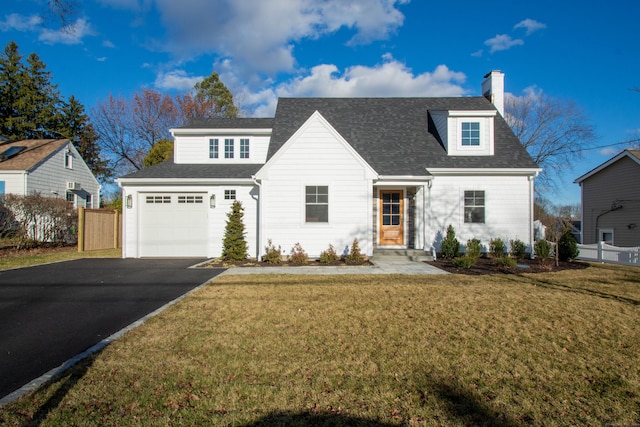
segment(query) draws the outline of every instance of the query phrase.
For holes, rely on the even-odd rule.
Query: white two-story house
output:
[[[504,75],[496,70],[484,76],[483,96],[446,98],[280,98],[274,118],[213,119],[170,130],[174,137],[174,159],[118,179],[124,202],[123,257],[219,257],[227,218],[233,200],[242,202],[250,256],[261,257],[269,240],[287,250],[299,242],[311,257],[317,256],[331,244],[341,253],[357,238],[362,252],[371,256],[375,248],[397,248],[438,250],[448,225],[453,225],[461,243],[476,237],[487,247],[491,238],[520,239],[532,248],[534,179],[540,171],[503,119]]]

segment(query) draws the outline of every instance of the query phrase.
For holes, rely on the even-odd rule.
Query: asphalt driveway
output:
[[[0,398],[5,396],[132,323],[221,273],[224,269],[188,269],[193,265],[204,260],[190,259],[81,259],[71,261],[0,272]]]

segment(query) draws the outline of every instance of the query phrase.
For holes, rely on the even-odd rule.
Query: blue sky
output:
[[[81,0],[68,30],[60,30],[54,18],[42,18],[44,0],[13,0],[0,3],[0,43],[17,42],[24,57],[35,51],[47,65],[63,97],[76,96],[89,110],[111,94],[128,97],[144,87],[171,93],[187,91],[197,81],[217,70],[223,82],[231,89],[246,116],[272,116],[278,96],[479,96],[482,76],[494,68],[505,72],[505,90],[517,97],[533,92],[575,101],[590,118],[599,135],[598,148],[588,151],[585,158],[568,166],[559,192],[547,196],[559,205],[579,203],[579,188],[573,180],[620,151],[625,145],[608,146],[640,136],[640,92],[631,90],[640,86],[640,31],[636,20],[640,14],[640,2],[613,0],[606,2],[587,1],[485,2],[461,0],[454,3],[414,0]]]

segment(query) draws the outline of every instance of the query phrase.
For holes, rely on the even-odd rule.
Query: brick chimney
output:
[[[486,98],[494,105],[500,114],[504,116],[504,74],[498,70],[493,70],[484,76],[484,80],[482,84],[482,95]]]

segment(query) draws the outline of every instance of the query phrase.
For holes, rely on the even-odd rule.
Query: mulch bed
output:
[[[451,259],[439,259],[427,263],[450,273],[470,275],[503,274],[538,273],[549,272],[553,272],[565,270],[578,270],[587,268],[589,264],[579,261],[572,261],[568,262],[560,261],[557,267],[554,260],[548,260],[542,261],[537,259],[533,260],[520,260],[517,266],[513,268],[500,267],[494,264],[494,259],[486,257],[480,257],[476,264],[467,269],[453,267]]]

